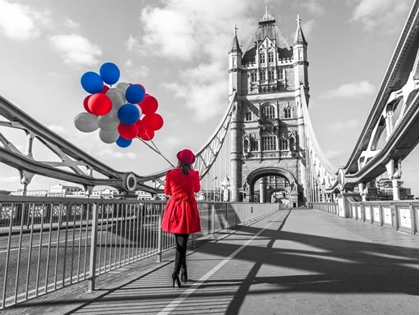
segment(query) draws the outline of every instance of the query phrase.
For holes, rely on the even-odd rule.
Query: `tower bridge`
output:
[[[369,114],[347,163],[340,169],[331,164],[318,143],[309,115],[310,97],[308,45],[298,16],[293,44],[289,45],[277,26],[275,18],[266,11],[259,21],[255,32],[246,50],[239,43],[239,33],[236,25],[228,55],[229,92],[225,115],[208,140],[197,153],[194,168],[200,171],[205,200],[200,205],[200,213],[206,229],[199,237],[215,236],[218,232],[238,228],[238,225],[264,219],[279,211],[282,224],[291,216],[290,208],[318,209],[337,216],[331,218],[352,218],[349,229],[355,229],[352,224],[361,221],[418,236],[418,201],[400,201],[398,182],[402,177],[403,161],[419,143],[419,22],[418,1],[414,1]],[[165,202],[156,201],[138,202],[129,199],[113,200],[20,197],[0,196],[1,215],[0,230],[7,239],[2,309],[86,279],[92,292],[95,288],[95,277],[154,255],[161,261],[163,253],[175,246],[170,237],[158,228]],[[0,133],[0,162],[15,168],[19,173],[25,191],[29,189],[33,176],[44,176],[83,185],[88,198],[94,186],[112,186],[128,196],[138,190],[155,194],[162,193],[167,169],[147,175],[117,171],[91,156],[28,115],[5,98],[0,96],[0,128],[20,129],[27,137],[25,153]],[[43,265],[42,240],[43,231],[49,231],[48,254],[43,292],[37,285],[29,285],[33,234],[39,232],[37,278]],[[368,201],[369,183],[385,172],[393,184],[393,201],[383,203]],[[71,271],[67,273],[66,260],[61,266],[59,255],[60,231],[65,224],[65,257],[67,253],[68,237],[72,237]],[[59,158],[60,162],[38,160],[34,158],[33,139],[38,140]],[[21,282],[19,268],[21,252],[29,247],[26,287]],[[48,284],[50,251],[56,245],[55,281]],[[302,233],[297,222],[309,218],[318,222],[313,210],[301,210],[293,226]],[[14,257],[11,244],[13,235],[19,235],[21,244],[17,246],[18,256]],[[261,233],[276,234],[268,228],[271,222],[266,227],[256,230],[250,242]],[[15,276],[14,293],[8,287],[7,273]],[[221,203],[215,201],[216,179],[220,184]],[[76,251],[79,262],[77,274],[73,273],[73,255]],[[116,248],[124,251],[124,258],[117,258]],[[9,261],[17,261],[17,269],[9,268]],[[80,260],[84,260],[85,268],[83,273],[80,268]],[[371,257],[363,256],[359,262],[370,261]],[[63,277],[59,284],[57,272],[62,272]],[[292,238],[293,231],[281,235]],[[25,232],[30,233],[30,240],[25,240]],[[26,288],[23,293],[17,289],[20,285]],[[108,248],[116,247],[114,256]],[[78,249],[75,242],[79,234]],[[279,225],[277,232],[281,231],[283,225]],[[341,234],[330,237],[339,238]],[[198,286],[205,282],[200,280]]]

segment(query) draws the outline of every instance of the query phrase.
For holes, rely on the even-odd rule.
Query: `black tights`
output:
[[[181,268],[182,267],[186,268],[186,259],[187,245],[189,234],[175,234],[176,247],[175,262],[175,267],[174,271],[178,274]]]

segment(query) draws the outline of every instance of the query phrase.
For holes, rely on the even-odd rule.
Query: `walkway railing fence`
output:
[[[349,204],[351,208],[349,212],[349,216],[350,218],[358,221],[385,227],[412,234],[419,234],[419,201],[410,200],[378,201],[373,201],[355,202],[350,200]],[[335,215],[339,215],[339,207],[338,203],[313,203],[312,206],[315,209],[321,210]]]
[[[58,198],[9,196],[0,196],[0,271],[0,309],[2,309],[88,279],[89,290],[94,290],[96,277],[100,275],[155,255],[158,262],[162,253],[175,247],[173,236],[161,230],[160,223],[166,201]],[[195,239],[213,234],[222,230],[235,227],[239,224],[265,217],[279,210],[282,205],[276,204],[251,204],[216,202],[199,202],[202,231],[190,237],[194,244]]]

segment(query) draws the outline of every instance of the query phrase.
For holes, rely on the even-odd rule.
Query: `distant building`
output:
[[[392,180],[385,178],[381,178],[374,181],[372,181],[370,185],[371,185],[368,189],[368,194],[367,199],[371,201],[376,200],[393,200],[393,187]],[[414,196],[411,192],[411,188],[406,188],[401,185],[405,182],[399,180],[397,181],[401,200],[414,200]]]
[[[77,197],[84,196],[85,194],[84,190],[82,187],[78,186],[74,186],[58,184],[58,185],[53,186],[49,189],[48,194],[49,197],[65,197],[72,196]],[[30,191],[28,191],[27,194],[28,196]]]

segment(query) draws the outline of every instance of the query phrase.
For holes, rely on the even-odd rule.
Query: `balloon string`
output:
[[[153,147],[142,139],[141,138],[137,138],[145,144],[151,149],[161,156],[174,168],[176,167],[163,155],[151,139],[150,138],[151,143],[155,146]]]

